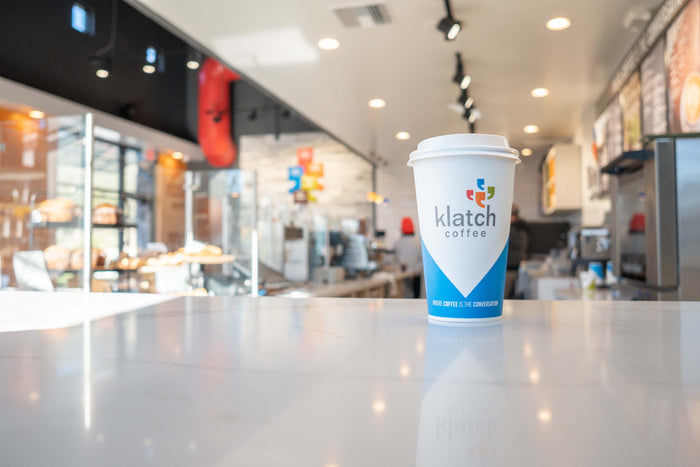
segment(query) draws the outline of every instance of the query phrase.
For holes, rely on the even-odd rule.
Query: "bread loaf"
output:
[[[103,225],[111,225],[118,224],[121,220],[121,214],[119,210],[116,206],[109,204],[101,204],[93,210],[93,223]]]
[[[52,199],[47,199],[39,204],[38,209],[41,214],[41,220],[48,222],[69,222],[73,220],[74,203],[68,199],[62,198],[56,198]]]
[[[57,245],[51,245],[44,250],[44,256],[49,270],[65,270],[69,269],[71,257],[71,251],[65,247]]]

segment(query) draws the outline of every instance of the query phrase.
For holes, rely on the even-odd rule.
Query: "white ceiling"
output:
[[[468,124],[449,105],[457,100],[460,88],[450,81],[454,71],[456,50],[462,53],[466,72],[474,78],[469,89],[483,115],[476,131],[506,135],[515,147],[538,146],[551,141],[570,139],[638,34],[622,28],[624,14],[636,5],[656,6],[661,0],[452,0],[453,15],[463,22],[463,30],[454,42],[445,41],[435,26],[444,13],[443,0],[384,0],[392,23],[369,29],[344,27],[329,7],[378,2],[345,0],[271,0],[249,1],[209,0],[137,0],[141,4],[214,52],[231,66],[289,104],[317,124],[366,155],[374,153],[393,163],[403,163],[419,140],[439,134],[468,131]],[[545,22],[556,15],[571,18],[571,28],[555,33],[545,28]],[[324,52],[315,46],[319,39],[330,36],[340,40],[340,49]],[[529,90],[542,86],[551,89],[550,97],[533,99]],[[379,110],[370,109],[366,103],[375,96],[385,99],[388,106]],[[537,136],[524,135],[522,128],[527,124],[536,124],[542,129]],[[409,141],[397,141],[393,135],[400,130],[412,133]]]

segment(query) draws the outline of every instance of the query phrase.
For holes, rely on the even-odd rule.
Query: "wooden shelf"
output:
[[[30,227],[36,229],[61,228],[83,228],[82,219],[77,219],[69,222],[52,222],[30,223]],[[101,228],[105,229],[109,228],[114,229],[120,229],[137,228],[139,225],[132,223],[122,223],[120,224],[93,224],[93,228]]]

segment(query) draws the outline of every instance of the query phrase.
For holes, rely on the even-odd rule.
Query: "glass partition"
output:
[[[185,222],[186,241],[185,252],[189,254],[191,260],[190,273],[193,287],[205,289],[209,294],[220,295],[258,295],[259,276],[257,213],[257,196],[256,175],[254,171],[234,170],[218,170],[216,171],[188,171],[186,175]]]

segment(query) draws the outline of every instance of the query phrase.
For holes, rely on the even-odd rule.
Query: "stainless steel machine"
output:
[[[615,274],[621,278],[622,298],[654,300],[700,300],[700,138],[678,138],[654,138],[643,150],[624,153],[601,170],[612,175],[611,186],[613,240],[611,249]]]

